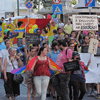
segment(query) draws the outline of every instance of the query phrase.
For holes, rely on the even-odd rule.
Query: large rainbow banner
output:
[[[38,56],[35,57],[31,60],[28,62],[27,66],[22,67],[11,71],[12,74],[21,74],[27,71],[27,70],[31,70],[32,67],[34,63]],[[61,69],[54,61],[49,58],[50,61],[53,68],[61,70],[59,69]],[[55,71],[49,70],[49,71],[51,75],[51,77],[55,75],[61,73],[57,71]]]

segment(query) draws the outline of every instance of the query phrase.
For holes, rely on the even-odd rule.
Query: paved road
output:
[[[20,85],[20,87],[21,91],[20,89],[21,94],[20,92],[21,95],[15,99],[18,100],[27,100],[27,88],[25,84],[24,85],[24,81],[23,84]],[[7,100],[9,99],[4,96],[5,94],[4,95],[5,91],[4,93],[3,81],[4,80],[0,79],[0,100]],[[83,100],[97,100],[93,97],[89,97],[85,96]],[[47,98],[47,100],[53,100],[52,97],[51,98]],[[36,100],[39,100],[37,97]],[[24,77],[26,76],[24,75],[23,75]]]

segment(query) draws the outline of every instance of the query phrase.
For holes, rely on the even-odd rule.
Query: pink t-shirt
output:
[[[60,68],[62,68],[64,74],[65,72],[63,64],[64,63],[68,61],[67,58],[72,58],[72,52],[74,52],[70,49],[69,48],[68,51],[67,49],[65,50],[65,51],[60,51],[60,52],[57,58],[56,63]],[[67,51],[67,55],[66,55],[66,50]]]
[[[86,35],[89,35],[87,34],[91,31],[85,31],[85,30],[82,32]]]

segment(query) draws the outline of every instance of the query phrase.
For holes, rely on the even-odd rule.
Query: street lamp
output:
[[[17,0],[17,16],[19,16],[19,0]]]

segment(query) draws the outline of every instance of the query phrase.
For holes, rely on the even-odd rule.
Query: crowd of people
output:
[[[84,70],[89,70],[88,68],[91,62],[91,60],[88,61],[87,65],[83,64],[85,63],[81,61],[80,54],[78,53],[88,53],[89,43],[91,38],[94,38],[98,40],[98,47],[97,54],[99,54],[100,56],[100,30],[96,31],[74,31],[73,28],[73,23],[69,19],[66,25],[61,21],[60,19],[58,24],[55,23],[57,22],[52,21],[43,29],[41,34],[39,27],[34,34],[40,34],[40,44],[27,44],[25,36],[25,33],[23,33],[17,34],[17,42],[19,41],[18,39],[22,39],[22,45],[25,45],[25,47],[20,49],[20,50],[23,55],[19,55],[17,50],[13,47],[12,41],[13,41],[11,37],[10,30],[8,30],[6,35],[2,36],[2,29],[0,26],[0,43],[1,45],[4,41],[5,47],[5,49],[1,50],[0,51],[0,61],[1,73],[1,77],[4,81],[4,86],[6,97],[7,97],[11,100],[15,100],[15,97],[20,95],[20,84],[17,83],[13,81],[14,74],[10,73],[13,69],[17,69],[20,65],[20,67],[25,65],[35,57],[36,57],[34,64],[32,66],[31,70],[28,70],[25,74],[25,82],[23,83],[27,84],[27,100],[30,100],[32,94],[33,100],[35,100],[36,93],[37,94],[39,99],[42,100],[46,100],[46,96],[47,97],[53,96],[53,100],[82,100],[86,92],[87,96],[91,96],[90,93],[93,93],[95,84],[92,84],[92,91],[90,92],[90,84],[86,84],[85,81],[86,81],[85,77]],[[63,63],[68,62],[75,61],[73,60],[78,60],[80,69],[72,72],[65,72],[64,68]],[[62,69],[60,70],[56,69],[51,66],[51,63],[49,58],[50,58]],[[51,76],[49,70],[49,69],[60,72],[60,73],[50,78]],[[99,84],[97,84],[97,90],[98,94],[96,95],[98,99],[99,98],[100,88]],[[18,22],[16,26],[19,28],[22,26],[23,22]],[[49,38],[50,36],[54,36],[53,37],[52,43],[49,43]],[[1,22],[0,20],[0,25],[2,25],[3,21],[3,17]],[[6,28],[10,29],[10,26]],[[19,44],[16,45],[19,46]]]

